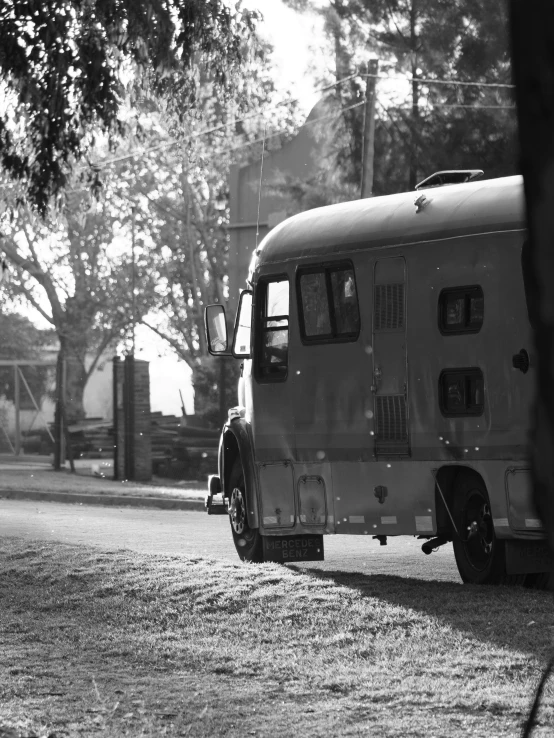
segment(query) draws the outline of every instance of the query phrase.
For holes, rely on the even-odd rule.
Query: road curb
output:
[[[166,498],[142,496],[107,495],[101,494],[84,494],[65,492],[45,492],[30,490],[0,490],[0,499],[14,499],[57,502],[87,505],[118,506],[123,506],[168,509],[205,511],[204,501],[173,498]]]

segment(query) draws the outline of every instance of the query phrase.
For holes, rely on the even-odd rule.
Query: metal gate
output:
[[[13,424],[8,417],[9,403],[3,406],[4,413],[0,409],[0,443],[6,450],[7,455],[18,457],[25,453],[25,440],[33,429],[42,430],[51,443],[53,449],[55,445],[55,436],[41,406],[41,397],[36,397],[23,371],[23,367],[58,367],[53,361],[28,360],[0,360],[0,368],[13,369]],[[33,414],[27,427],[23,427],[22,418],[22,413],[31,410]],[[56,388],[58,391],[58,383],[56,379]],[[40,447],[36,453],[40,455]]]

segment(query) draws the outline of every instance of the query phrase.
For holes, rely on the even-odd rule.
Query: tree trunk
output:
[[[534,426],[530,441],[535,503],[549,536],[550,549],[554,552],[554,293],[552,287],[554,283],[554,4],[549,0],[510,0],[513,65],[516,90],[522,170],[524,176],[529,234],[529,259],[530,315],[535,335],[536,362],[538,383],[534,407]]]
[[[65,348],[65,407],[68,423],[70,424],[85,417],[84,402],[84,393],[86,382],[86,374],[83,362],[68,343]]]

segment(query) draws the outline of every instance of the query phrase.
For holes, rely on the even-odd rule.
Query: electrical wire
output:
[[[261,111],[257,111],[237,119],[216,125],[188,135],[181,139],[161,143],[152,147],[117,157],[106,161],[92,163],[92,167],[102,169],[110,165],[189,142],[200,137],[223,130],[232,124],[241,123],[264,115],[286,104],[292,104],[300,102],[300,98],[281,101]],[[374,78],[380,80],[398,80],[412,82],[409,77],[393,77],[382,75],[374,75],[356,72],[356,73],[314,90],[312,94],[317,94],[332,89],[356,78]],[[501,83],[489,83],[467,82],[456,80],[435,80],[415,77],[415,81],[430,84],[485,87],[494,88],[514,88],[514,85]],[[464,107],[473,108],[478,107],[494,109],[510,108],[513,106],[466,106],[459,105],[450,107]],[[228,150],[233,151],[263,140],[258,138],[256,141],[244,144]],[[438,104],[434,107],[448,107]],[[363,101],[355,105],[363,104]]]
[[[288,104],[292,104],[300,102],[300,98],[294,98],[278,102],[263,111],[259,111],[246,115],[241,118],[219,124],[186,136],[182,139],[162,143],[144,150],[134,152],[102,162],[92,162],[91,167],[101,169],[112,164],[159,150],[165,148],[169,148],[224,129],[233,124],[239,123],[259,117],[271,111]],[[316,89],[311,94],[316,94],[327,91],[347,82],[360,76],[356,73]]]
[[[232,152],[262,142],[271,138],[275,138],[283,135],[284,131],[277,131],[277,132],[251,141],[245,142],[237,146],[218,150],[217,153],[218,155]],[[365,101],[361,101],[359,102],[345,107],[336,113],[330,114],[309,120],[304,123],[303,127],[323,121],[340,117],[343,113],[361,106],[364,105]]]
[[[256,229],[255,242],[255,250],[256,252],[258,247],[259,229],[260,214],[261,198],[261,194],[263,175],[263,169],[265,149],[265,145],[266,125],[264,127],[264,135],[262,151],[260,163],[260,168],[259,187],[258,192],[257,215]]]
[[[440,80],[427,78],[390,76],[384,75],[376,75],[365,73],[358,75],[363,78],[367,78],[370,77],[379,80],[387,80],[402,81],[411,83],[414,82],[428,84],[460,86],[472,86],[490,88],[498,88],[515,89],[515,85],[511,84],[503,83],[468,82],[459,80]]]

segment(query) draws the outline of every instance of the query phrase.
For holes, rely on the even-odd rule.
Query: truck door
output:
[[[393,456],[408,456],[410,452],[408,426],[407,379],[406,326],[406,266],[404,257],[390,257],[378,259],[374,264],[373,354],[373,379],[371,388],[374,395],[374,406],[375,424],[374,449],[376,457]]]
[[[286,274],[261,277],[257,285],[256,300],[254,368],[252,429],[254,438],[255,456],[259,471],[262,521],[265,528],[292,528],[295,523],[294,485],[292,461],[294,457],[294,416],[291,405],[291,390],[289,374],[289,279]]]

